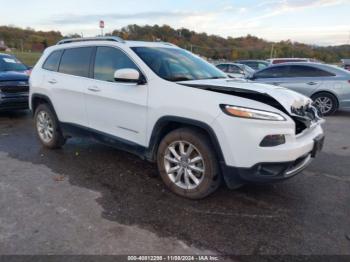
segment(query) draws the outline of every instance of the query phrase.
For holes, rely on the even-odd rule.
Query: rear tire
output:
[[[219,186],[221,182],[221,177],[215,152],[207,136],[198,130],[187,128],[181,128],[171,132],[164,137],[159,146],[157,154],[157,159],[158,169],[162,179],[169,189],[176,194],[191,199],[202,199],[215,191]]]
[[[312,96],[313,103],[316,108],[320,111],[322,115],[327,116],[334,114],[337,111],[338,107],[338,102],[337,98],[333,95],[329,93],[321,92],[322,93],[318,93]]]
[[[42,144],[47,148],[54,149],[62,147],[65,143],[65,139],[61,131],[59,126],[59,122],[55,114],[51,108],[48,104],[41,104],[36,108],[34,117],[36,130],[37,131],[37,135]]]

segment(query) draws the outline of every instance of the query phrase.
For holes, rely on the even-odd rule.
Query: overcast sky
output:
[[[270,40],[289,40],[321,45],[334,45],[350,43],[350,0],[222,0],[218,1],[210,0],[115,0],[104,0],[100,1],[94,0],[40,0],[20,1],[0,0],[1,11],[0,20],[0,25],[14,25],[22,27],[31,27],[38,30],[60,30],[63,34],[82,33],[86,36],[93,36],[99,33],[98,20],[103,19],[106,25],[106,33],[129,24],[149,25],[158,24],[167,24],[176,28],[184,27],[200,32],[236,37],[250,34]]]

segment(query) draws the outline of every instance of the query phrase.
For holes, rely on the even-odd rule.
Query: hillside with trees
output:
[[[43,51],[47,47],[53,45],[59,40],[63,38],[62,33],[55,31],[50,31],[46,32],[42,31],[36,31],[30,28],[22,29],[17,27],[7,26],[0,26],[0,40],[3,40],[8,47],[12,49],[15,49],[19,51],[26,51],[39,52]]]
[[[350,45],[334,46],[325,47],[313,46],[295,42],[294,43],[289,40],[277,42],[272,42],[249,35],[242,37],[234,38],[230,37],[226,38],[214,35],[209,35],[205,33],[199,33],[186,29],[175,29],[166,25],[160,26],[156,25],[152,26],[147,26],[129,25],[121,29],[113,31],[111,35],[119,36],[125,39],[134,40],[138,40],[155,41],[159,40],[173,43],[181,47],[192,51],[197,54],[214,59],[225,59],[229,60],[244,59],[266,59],[271,57],[300,57],[315,58],[327,62],[338,62],[343,58],[350,57]]]
[[[209,35],[205,33],[199,33],[184,28],[180,29],[175,29],[166,25],[160,26],[156,25],[152,26],[147,26],[130,25],[116,30],[107,35],[119,36],[127,40],[165,41],[173,43],[179,46],[202,56],[213,59],[224,59],[228,60],[245,59],[266,59],[271,57],[302,57],[315,58],[326,62],[337,63],[343,58],[350,58],[350,45],[321,47],[308,45],[287,40],[278,42],[272,42],[249,35],[242,37],[234,38],[230,37],[226,38],[214,35]],[[7,46],[19,51],[41,51],[48,46],[52,45],[64,37],[79,36],[77,35],[63,36],[59,31],[50,31],[46,32],[40,31],[36,31],[30,28],[24,29],[8,26],[0,26],[0,40],[4,40]]]

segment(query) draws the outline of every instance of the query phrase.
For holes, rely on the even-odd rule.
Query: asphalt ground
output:
[[[129,154],[88,139],[73,138],[61,150],[48,150],[43,148],[36,137],[31,116],[28,112],[12,113],[0,113],[0,254],[191,254],[298,255],[350,255],[350,112],[341,112],[328,118],[325,125],[326,139],[324,150],[305,172],[289,180],[273,185],[248,185],[236,191],[232,191],[223,186],[215,193],[204,200],[196,201],[179,198],[166,189],[157,173],[156,166]]]

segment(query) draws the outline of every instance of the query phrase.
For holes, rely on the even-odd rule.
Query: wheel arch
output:
[[[31,108],[33,117],[34,117],[36,108],[41,104],[48,104],[58,121],[60,121],[54,107],[52,102],[50,98],[48,96],[41,94],[33,94],[31,97]]]
[[[336,93],[329,90],[318,90],[315,92],[310,96],[311,98],[316,95],[323,93],[325,93],[333,96],[336,100],[337,106],[336,104],[338,110],[340,104],[338,95]]]
[[[39,106],[39,105],[44,103],[49,105],[52,109],[55,114],[57,113],[55,111],[53,105],[49,97],[45,95],[39,94],[33,94],[31,97],[31,107],[32,113],[34,116],[36,108]]]
[[[175,116],[164,116],[158,120],[154,126],[150,137],[148,151],[146,155],[146,158],[151,161],[155,161],[158,148],[160,143],[165,136],[170,132],[177,129],[185,127],[192,128],[202,131],[208,138],[214,149],[219,162],[224,161],[224,157],[217,137],[214,131],[208,124],[201,121]]]

